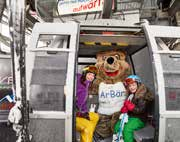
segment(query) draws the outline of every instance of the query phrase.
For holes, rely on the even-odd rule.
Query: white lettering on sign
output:
[[[125,88],[122,82],[118,82],[114,84],[110,84],[100,83],[99,88],[99,104],[98,113],[109,115],[113,114],[115,112],[121,111],[120,110],[123,105],[124,101],[126,97],[126,95],[125,97],[126,92]]]
[[[74,14],[86,12],[89,12],[102,11],[103,7],[103,1],[105,0],[60,0],[58,4],[58,11],[60,15]]]

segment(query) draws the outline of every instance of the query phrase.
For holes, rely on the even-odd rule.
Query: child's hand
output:
[[[122,113],[127,113],[128,111],[127,107],[125,106],[123,106],[120,111]]]
[[[125,100],[124,105],[125,106],[127,107],[130,102],[129,100]]]
[[[90,120],[89,113],[87,112],[85,113],[77,112],[76,115],[78,117],[84,118],[88,120]]]
[[[125,101],[124,105],[126,106],[129,111],[133,111],[135,107],[135,105],[131,102],[127,100],[128,101]]]
[[[96,104],[91,104],[90,106],[90,110],[88,111],[92,112],[95,112]]]
[[[87,112],[82,114],[84,115],[82,117],[88,120],[90,120],[89,113]]]

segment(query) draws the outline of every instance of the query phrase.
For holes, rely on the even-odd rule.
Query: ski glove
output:
[[[129,111],[133,111],[135,107],[135,106],[131,101],[127,100],[124,102],[124,106],[126,106],[128,110]]]
[[[125,106],[123,106],[120,111],[122,113],[127,113],[128,111],[127,107]]]
[[[90,120],[89,113],[87,112],[83,113],[81,112],[77,112],[76,115],[78,117],[84,118],[88,120]]]

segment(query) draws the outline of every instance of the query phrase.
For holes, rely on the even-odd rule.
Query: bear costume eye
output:
[[[101,58],[105,61],[107,57],[105,56],[104,56]]]
[[[116,54],[115,56],[118,61],[120,58],[120,56]]]

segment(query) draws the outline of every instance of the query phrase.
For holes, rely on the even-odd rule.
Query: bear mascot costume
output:
[[[113,135],[113,129],[116,122],[118,121],[120,113],[120,109],[123,105],[123,103],[126,97],[125,94],[126,94],[126,90],[124,86],[123,82],[125,79],[131,72],[129,64],[126,61],[126,55],[124,52],[120,51],[116,51],[112,50],[114,51],[109,51],[97,53],[97,59],[96,66],[98,70],[98,72],[96,78],[90,88],[89,93],[91,95],[98,95],[98,109],[97,111],[100,117],[100,118],[95,130],[97,135],[103,138],[105,138],[109,137]]]

